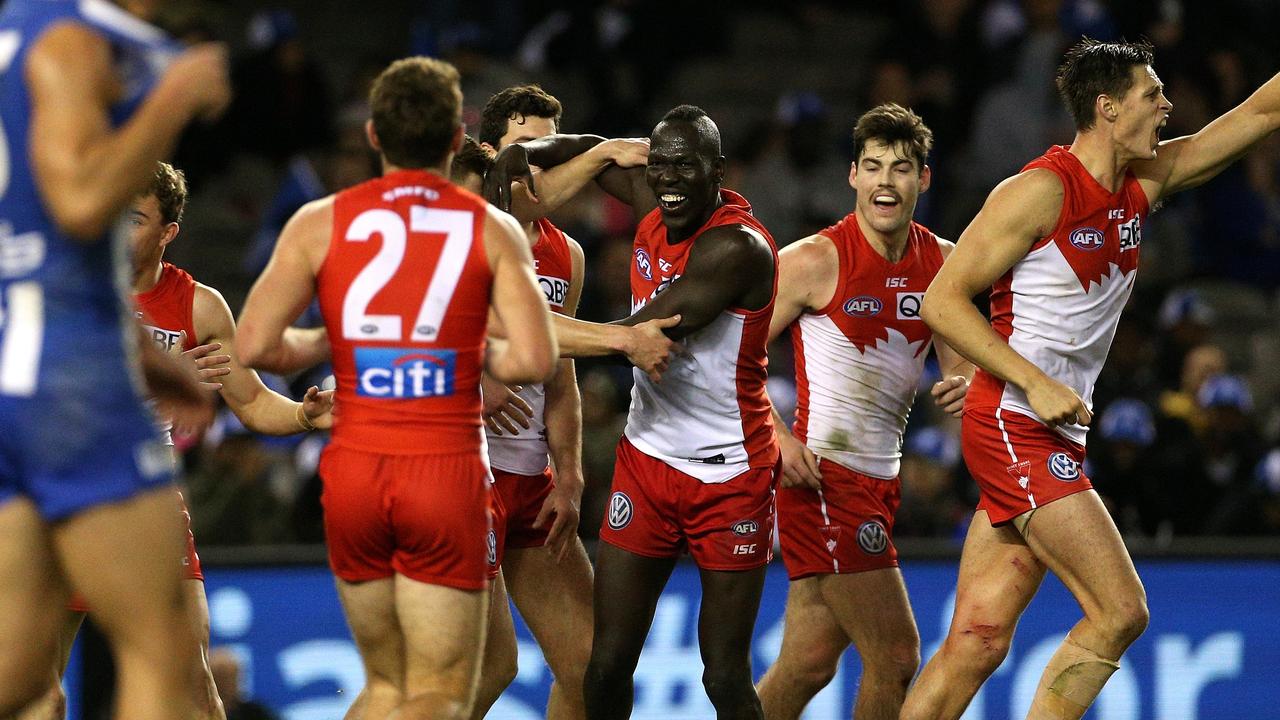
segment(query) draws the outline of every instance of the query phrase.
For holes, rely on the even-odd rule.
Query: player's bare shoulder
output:
[[[772,267],[774,253],[768,240],[757,230],[745,224],[734,223],[711,228],[699,235],[694,241],[693,255],[707,255],[725,260],[730,260],[736,264],[743,263],[756,267]]]
[[[231,310],[223,295],[217,289],[196,281],[192,302],[192,322],[197,335],[197,341],[202,344],[215,337],[230,337],[234,332],[235,323]]]
[[[1051,233],[1056,225],[1065,199],[1065,188],[1060,178],[1053,171],[1043,168],[1032,168],[1005,179],[993,189],[979,214],[979,219],[993,221],[1000,227],[1017,230],[1019,235],[1037,239],[1045,237]],[[976,219],[971,228],[979,224]]]
[[[939,237],[934,236],[938,245],[941,256],[945,260],[956,247],[956,243]]]
[[[833,240],[825,234],[816,233],[791,243],[780,250],[779,256],[784,272],[801,276],[821,275],[827,272],[834,272],[839,264],[839,253]]]

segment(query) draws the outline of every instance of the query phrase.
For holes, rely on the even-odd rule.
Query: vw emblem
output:
[[[493,566],[497,566],[497,542],[496,533],[494,530],[490,529],[487,536],[487,557],[489,565]]]
[[[888,534],[883,525],[877,521],[872,520],[862,523],[857,530],[857,542],[861,549],[869,555],[880,555],[887,550],[889,542]]]
[[[621,492],[614,492],[611,497],[609,505],[607,521],[610,528],[614,530],[621,530],[628,526],[633,516],[633,507],[632,502],[626,494]]]
[[[1049,456],[1047,463],[1048,468],[1051,474],[1056,478],[1065,482],[1072,482],[1076,480],[1080,477],[1080,464],[1064,452],[1055,452]]]

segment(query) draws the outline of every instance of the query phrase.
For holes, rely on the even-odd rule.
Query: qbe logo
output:
[[[880,555],[887,550],[889,543],[888,534],[883,525],[877,521],[872,520],[862,523],[859,527],[856,534],[858,546],[866,553],[870,555]]]
[[[1080,478],[1080,464],[1064,452],[1055,452],[1049,456],[1047,463],[1048,469],[1054,477],[1064,482],[1072,482]]]
[[[635,253],[637,270],[645,280],[652,280],[652,264],[647,251],[642,248],[636,248]]]
[[[566,280],[557,277],[538,275],[538,282],[549,304],[559,307],[563,307],[566,300],[569,284]]]
[[[607,521],[610,528],[614,530],[621,530],[628,526],[633,517],[633,504],[629,497],[621,491],[612,493],[607,512]]]
[[[883,304],[881,300],[875,297],[865,295],[848,299],[843,306],[843,311],[850,316],[861,317],[868,317],[876,315],[882,310]]]
[[[897,293],[897,306],[896,317],[900,320],[921,320],[920,316],[924,293],[914,292]]]
[[[1092,252],[1097,250],[1103,247],[1105,243],[1105,237],[1102,231],[1091,227],[1081,227],[1073,231],[1069,237],[1070,244],[1079,249]]]
[[[453,396],[456,362],[456,350],[427,350],[411,348],[371,348],[357,347],[354,352],[357,380],[357,396],[378,398],[419,398]]]

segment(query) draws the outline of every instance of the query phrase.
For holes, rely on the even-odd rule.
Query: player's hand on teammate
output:
[[[592,150],[598,152],[619,167],[624,168],[643,166],[647,165],[650,142],[648,138],[619,138],[603,141]]]
[[[169,93],[193,116],[205,121],[217,120],[229,106],[232,96],[232,91],[229,74],[229,50],[224,43],[201,43],[186,50],[175,58],[161,78],[159,91]]]
[[[957,417],[961,416],[963,409],[964,401],[969,385],[969,381],[965,376],[957,375],[936,382],[931,389],[931,394],[934,398],[936,403],[944,412]]]
[[[203,388],[210,391],[217,391],[222,389],[223,385],[218,379],[231,373],[230,363],[231,359],[229,355],[221,354],[214,354],[223,346],[219,343],[210,343],[195,347],[181,353],[180,357],[185,361],[191,363]],[[181,335],[185,340],[185,330]]]
[[[306,418],[313,428],[323,430],[331,429],[333,425],[333,419],[335,396],[335,390],[321,390],[316,386],[311,386],[306,392],[302,401],[302,411]]]
[[[581,497],[584,485],[584,481],[580,473],[576,474],[562,472],[557,474],[554,487],[544,502],[534,523],[534,527],[541,529],[550,521],[550,528],[545,546],[549,552],[553,554],[557,563],[562,560],[576,534],[579,522]]]
[[[513,197],[512,190],[512,183],[520,183],[527,194],[530,202],[538,203],[532,169],[529,163],[527,150],[518,143],[513,143],[502,149],[495,157],[492,165],[486,175],[483,186],[483,194],[486,200],[506,213],[511,211]]]
[[[523,388],[519,386],[508,386],[494,379],[486,373],[482,374],[481,389],[483,403],[482,418],[488,430],[496,435],[502,435],[504,430],[510,435],[518,435],[520,431],[516,426],[526,429],[530,428],[530,420],[534,414],[532,407],[517,394]]]
[[[662,374],[666,371],[672,355],[684,352],[683,347],[666,336],[663,330],[680,324],[681,316],[677,314],[670,317],[651,320],[640,323],[632,327],[631,342],[625,353],[630,362],[645,373],[655,382],[660,382]]]
[[[1070,424],[1090,425],[1092,414],[1078,394],[1072,389],[1045,376],[1041,381],[1028,385],[1024,390],[1031,408],[1041,421],[1051,426]]]
[[[778,428],[777,436],[782,457],[782,476],[780,484],[782,488],[808,488],[821,491],[821,476],[818,459],[811,450],[798,440],[785,428]]]

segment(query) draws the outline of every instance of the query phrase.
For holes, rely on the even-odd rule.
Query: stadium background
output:
[[[189,132],[175,162],[187,172],[193,191],[183,229],[167,256],[239,305],[287,217],[305,201],[369,177],[376,169],[361,136],[367,82],[390,60],[410,53],[445,57],[462,71],[468,128],[474,133],[485,98],[509,84],[537,81],[563,101],[563,131],[644,136],[665,109],[685,101],[703,106],[722,128],[730,186],[743,192],[781,244],[812,233],[851,210],[854,197],[846,182],[852,122],[861,111],[889,99],[916,108],[935,131],[934,184],[916,216],[944,237],[956,238],[992,186],[1052,143],[1069,143],[1074,132],[1050,82],[1062,50],[1078,36],[1150,38],[1174,111],[1164,137],[1190,133],[1235,104],[1280,68],[1280,5],[1264,0],[942,0],[898,2],[554,2],[517,0],[325,2],[262,3],[173,1],[163,21],[184,40],[225,39],[234,48],[236,101],[223,122]],[[1280,372],[1280,137],[1273,137],[1205,187],[1172,198],[1147,224],[1139,279],[1096,393],[1089,470],[1136,554],[1151,597],[1153,622],[1092,718],[1275,718],[1280,692],[1269,673],[1280,657]],[[290,720],[338,718],[360,683],[360,672],[323,564],[316,467],[323,436],[270,439],[253,436],[225,411],[215,429],[186,443],[184,462],[195,531],[207,568],[215,645],[230,645],[242,659],[245,690]],[[922,401],[913,414],[904,449],[903,504],[896,532],[927,655],[944,626],[961,536],[976,497],[959,457],[956,424]],[[695,576],[682,567],[671,583],[638,678],[637,718],[709,717],[691,628],[697,601]],[[630,212],[591,190],[554,218],[587,249],[588,275],[581,316],[602,321],[627,314]],[[627,402],[630,371],[618,362],[582,362],[586,482],[581,533],[589,543],[598,528]],[[1079,611],[1052,579],[1021,627],[1011,658],[967,718],[1021,717],[1028,690],[1022,668],[1042,665],[1044,644],[1067,630]],[[550,681],[533,645],[524,644],[520,679],[490,717],[533,718]],[[102,650],[90,638],[72,675],[74,717],[99,718],[103,704]],[[762,672],[776,650],[786,578],[774,567],[758,627],[756,666]],[[811,718],[848,717],[857,663],[851,656],[833,690],[814,703]],[[783,341],[771,353],[771,393],[786,414],[794,396],[789,348]],[[271,381],[297,392],[324,373]]]

